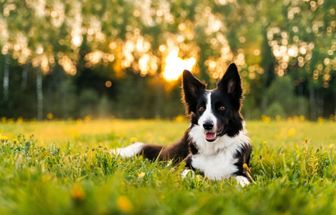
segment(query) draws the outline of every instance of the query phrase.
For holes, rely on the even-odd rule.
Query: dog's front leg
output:
[[[237,181],[240,185],[242,187],[244,187],[250,184],[250,182],[248,178],[244,176],[238,175],[239,176],[235,176],[235,177]]]
[[[204,176],[204,173],[198,169],[194,168],[192,165],[192,158],[193,154],[189,154],[183,161],[185,162],[185,168],[182,172],[181,174],[182,178],[184,178],[188,175],[191,174],[191,176],[195,176],[195,174],[197,174],[203,176]]]
[[[187,168],[183,170],[181,174],[182,179],[186,178],[189,174],[190,176],[193,177],[195,176],[195,172],[192,170]]]
[[[194,176],[195,174],[194,170],[195,170],[192,166],[192,154],[190,154],[183,160],[185,164],[185,168],[182,172],[181,174],[182,178],[184,178],[188,175],[191,174],[191,176]]]

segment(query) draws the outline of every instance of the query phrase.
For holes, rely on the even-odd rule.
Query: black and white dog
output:
[[[187,169],[182,172],[183,177],[190,171],[196,170],[208,178],[214,180],[218,180],[234,176],[242,187],[251,183],[252,179],[249,169],[249,164],[251,149],[250,141],[244,128],[244,122],[240,112],[242,93],[241,81],[235,64],[231,64],[222,78],[218,83],[216,89],[212,90],[207,90],[205,84],[200,81],[188,71],[183,71],[183,98],[187,112],[190,116],[191,124],[180,141],[173,145],[169,146],[149,145],[138,142],[126,147],[112,150],[112,154],[117,154],[123,157],[131,157],[135,155],[141,155],[150,160],[172,160],[175,164],[184,161]]]

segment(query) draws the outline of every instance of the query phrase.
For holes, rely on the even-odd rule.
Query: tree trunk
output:
[[[315,105],[316,107],[315,100],[315,93],[314,88],[315,87],[311,86],[309,88],[309,95],[310,111],[310,118],[312,119],[316,119],[316,115],[315,112],[316,114]]]
[[[36,84],[37,102],[37,119],[40,120],[43,118],[43,90],[42,79],[42,75],[41,71],[37,70],[36,79]]]
[[[22,76],[21,89],[24,89],[22,90],[26,89],[28,80],[29,64],[30,63],[26,63],[24,66],[24,68],[22,72]]]
[[[9,92],[9,67],[10,59],[8,53],[5,57],[4,69],[3,86],[3,100],[6,101],[8,100]]]
[[[302,82],[301,85],[299,87],[299,96],[303,98],[301,99],[300,100],[300,104],[298,105],[302,106],[299,108],[304,111],[303,112],[299,114],[302,114],[306,116],[307,116],[308,112],[307,114],[306,109],[308,107],[304,106],[306,105],[305,102],[304,97],[305,99],[304,92],[304,87]]]
[[[336,89],[334,89],[334,118],[336,121]]]
[[[324,117],[324,104],[323,95],[321,91],[320,91],[318,95],[318,102],[319,100],[318,105],[318,112],[317,116],[320,117]]]

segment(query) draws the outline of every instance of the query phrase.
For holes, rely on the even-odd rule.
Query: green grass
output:
[[[180,139],[189,122],[179,122],[152,120],[95,120],[91,121],[13,122],[4,122],[0,124],[0,214],[336,214],[336,164],[336,126],[335,122],[325,122],[315,123],[297,120],[270,122],[266,121],[249,121],[247,127],[254,146],[251,165],[257,183],[242,189],[233,179],[214,182],[199,176],[182,180],[180,176],[183,166],[174,167],[166,163],[151,163],[141,158],[123,160],[117,157],[112,157],[107,153],[108,149],[128,144],[134,141],[144,141],[150,143],[168,144]]]

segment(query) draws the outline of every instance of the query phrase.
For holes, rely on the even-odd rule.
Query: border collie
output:
[[[186,70],[183,72],[182,89],[183,99],[191,124],[180,141],[173,145],[169,146],[150,145],[138,142],[123,148],[119,148],[111,151],[112,154],[116,154],[122,157],[131,157],[137,155],[141,155],[150,160],[171,160],[176,164],[181,162],[185,162],[186,168],[182,173],[183,178],[191,171],[196,171],[208,178],[212,180],[219,180],[231,177],[235,177],[239,184],[244,187],[252,182],[252,178],[249,170],[249,162],[252,149],[247,133],[244,127],[244,122],[240,112],[242,93],[241,80],[237,68],[235,64],[231,64],[222,78],[217,84],[217,88],[212,90],[207,90],[205,84],[192,75],[192,73]]]

